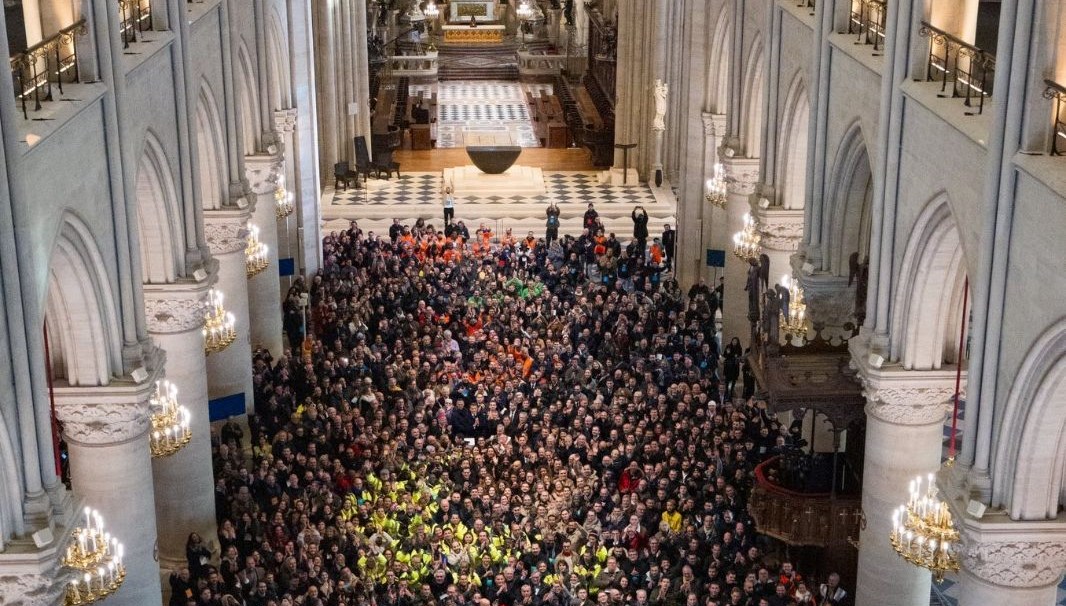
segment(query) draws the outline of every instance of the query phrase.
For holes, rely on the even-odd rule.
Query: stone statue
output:
[[[668,93],[668,85],[656,78],[653,92],[656,113],[653,122],[652,129],[656,131],[666,131],[665,118]]]
[[[775,344],[779,343],[779,334],[781,307],[781,302],[777,292],[770,288],[766,293],[766,298],[763,317],[763,333],[766,335],[768,343]]]
[[[745,289],[748,293],[748,318],[753,323],[757,322],[760,316],[760,285],[761,281],[759,273],[759,265],[755,262],[750,260],[746,285]]]

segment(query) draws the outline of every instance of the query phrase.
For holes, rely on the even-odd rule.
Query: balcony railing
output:
[[[1045,80],[1047,87],[1044,93],[1044,97],[1055,102],[1054,120],[1051,155],[1063,155],[1066,151],[1066,86],[1065,86],[1049,79]]]
[[[41,111],[43,101],[52,101],[54,84],[62,95],[64,82],[75,82],[79,80],[76,37],[87,33],[85,20],[80,20],[56,34],[11,57],[10,62],[17,101],[21,104],[24,118],[28,119],[29,106],[32,101],[33,111]]]
[[[886,32],[887,5],[883,0],[853,0],[851,12],[849,16],[848,33],[857,35],[856,44],[872,45],[875,56],[880,54],[884,47]]]
[[[995,71],[995,57],[988,53],[928,23],[923,21],[918,34],[930,39],[927,74],[928,81],[941,81],[941,96],[949,96],[947,87],[951,84],[950,97],[965,99],[965,105],[971,109],[966,115],[982,114],[985,97],[991,97]]]
[[[120,21],[121,34],[124,48],[128,48],[130,43],[137,43],[138,32],[151,31],[153,27],[151,15],[151,0],[119,0],[121,23]]]

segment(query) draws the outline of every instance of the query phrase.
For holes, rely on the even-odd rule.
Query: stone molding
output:
[[[1066,543],[1055,542],[1005,541],[1003,542],[976,542],[964,545],[961,556],[962,564],[969,572],[986,581],[1001,586],[1019,588],[1029,588],[1044,587],[1057,583],[1066,567]]]
[[[272,155],[262,155],[245,156],[246,175],[251,193],[258,196],[273,195],[282,171],[283,163],[283,158],[280,154]]]
[[[724,137],[726,128],[726,114],[716,114],[708,112],[702,112],[701,116],[703,123],[705,136],[714,137]]]
[[[733,149],[724,146],[719,149],[719,154],[727,176],[727,192],[732,195],[749,196],[754,194],[759,177],[759,158],[728,157],[728,153],[732,153]]]
[[[756,203],[754,207],[753,215],[757,221],[762,239],[762,245],[766,248],[772,250],[792,253],[797,251],[803,237],[804,221],[804,211],[771,207],[761,210]]]
[[[924,425],[943,422],[951,409],[955,386],[955,370],[905,370],[897,364],[892,364],[885,360],[880,367],[874,367],[870,362],[870,351],[868,339],[861,337],[850,339],[848,344],[852,359],[850,365],[858,371],[856,377],[860,382],[867,400],[866,413],[886,422],[903,425]]]
[[[294,108],[274,111],[275,128],[278,133],[292,133],[296,131],[297,115],[297,110]]]
[[[145,436],[151,428],[149,402],[154,392],[154,383],[162,374],[158,371],[150,371],[150,375],[143,383],[118,382],[102,387],[55,387],[56,416],[63,424],[64,435],[70,441],[88,445],[103,446],[118,444]]]
[[[243,251],[246,247],[246,224],[251,214],[248,210],[237,211],[224,210],[226,211],[204,211],[205,227],[205,236],[213,255],[220,255]]]
[[[198,282],[188,281],[162,285],[145,285],[144,292],[145,313],[149,332],[157,334],[175,334],[200,329],[204,322],[204,304],[208,290],[214,281],[214,274],[210,274],[205,280]]]

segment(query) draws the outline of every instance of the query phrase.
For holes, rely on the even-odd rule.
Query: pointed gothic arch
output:
[[[777,204],[787,209],[793,210],[803,209],[805,205],[807,174],[807,157],[810,122],[810,104],[801,73],[796,73],[788,90],[784,106],[782,136],[779,141],[777,169],[778,173],[775,177]]]
[[[276,13],[272,13],[267,24],[267,55],[270,74],[269,88],[270,92],[270,110],[275,111],[291,107],[291,85],[289,76],[292,72],[289,65],[287,46],[284,42],[287,38],[281,25],[285,21],[280,19]]]
[[[1017,520],[1040,520],[1055,519],[1066,499],[1066,317],[1050,327],[1031,347],[1014,380],[1007,399],[1001,430],[996,437],[993,480],[992,505],[1007,510],[1011,518]]]
[[[165,153],[157,137],[150,130],[146,136],[138,164],[135,193],[136,197],[142,271],[142,282],[147,283],[171,283],[182,273],[183,221],[176,188]]]
[[[209,84],[205,80],[201,84],[195,119],[196,148],[200,182],[198,191],[203,208],[215,210],[222,207],[227,195],[226,178],[228,174],[227,159],[224,143],[224,132],[218,104]]]
[[[729,98],[730,68],[731,64],[730,50],[732,46],[732,23],[733,17],[731,9],[721,10],[712,35],[708,65],[708,72],[706,80],[705,108],[714,113],[724,114],[728,108]]]
[[[864,135],[860,123],[856,120],[847,128],[836,153],[824,201],[822,232],[825,236],[825,250],[822,269],[836,276],[847,276],[849,272],[849,259],[853,253],[859,253],[860,262],[868,257],[870,240],[873,182],[871,165]]]
[[[68,211],[61,220],[50,261],[45,309],[48,326],[53,377],[72,386],[104,386],[122,370],[120,321],[108,271],[90,230],[84,222]]]
[[[745,156],[749,158],[759,157],[761,153],[765,67],[763,44],[760,37],[756,37],[749,52],[749,58],[745,67],[742,103],[742,114],[740,124],[740,137]]]
[[[241,152],[245,155],[253,155],[260,147],[260,136],[261,129],[257,127],[260,117],[260,103],[255,76],[255,71],[245,44],[242,40],[237,48],[237,66],[236,83],[238,106],[238,113],[244,148]]]
[[[956,340],[961,319],[961,302],[967,272],[958,228],[946,195],[941,193],[931,201],[915,222],[903,256],[894,294],[891,330],[891,360],[900,362],[905,370],[934,370],[942,368],[944,363],[956,363],[958,356],[958,344]]]

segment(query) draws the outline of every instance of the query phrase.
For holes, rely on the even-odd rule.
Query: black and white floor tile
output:
[[[560,204],[577,204],[586,205],[591,202],[597,205],[620,204],[628,206],[642,205],[650,207],[657,203],[654,194],[649,187],[625,187],[599,184],[596,174],[574,172],[544,172],[547,193],[536,196],[497,196],[475,199],[462,199],[466,202],[482,204],[537,201],[546,203],[553,200]],[[402,173],[399,179],[371,179],[368,188],[335,191],[332,204],[341,206],[364,205],[402,205],[423,204],[436,205],[440,203],[442,182],[442,175],[438,172],[412,172]]]
[[[438,119],[435,130],[437,148],[459,148],[471,144],[492,144],[515,145],[523,147],[540,147],[541,143],[535,134],[525,95],[527,91],[537,95],[550,95],[552,90],[550,84],[523,84],[514,82],[480,81],[448,81],[435,84],[411,85],[410,94],[422,93],[427,94],[437,93]]]

